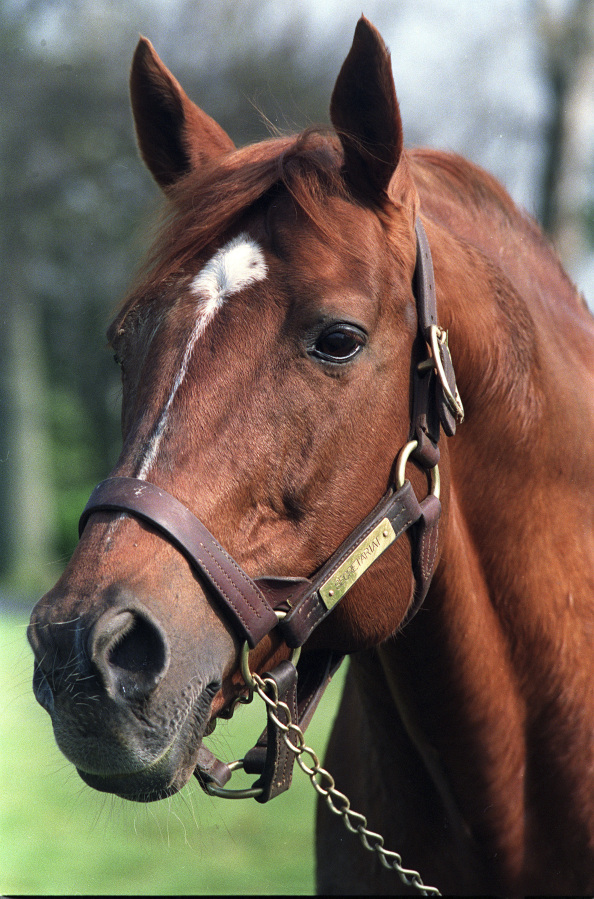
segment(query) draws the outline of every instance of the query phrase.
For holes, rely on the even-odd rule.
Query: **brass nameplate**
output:
[[[319,589],[319,595],[329,611],[335,605],[370,566],[392,543],[396,538],[394,530],[389,520],[385,518],[376,527],[350,554],[337,570]]]

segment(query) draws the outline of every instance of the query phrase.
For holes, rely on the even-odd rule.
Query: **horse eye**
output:
[[[352,360],[365,345],[368,336],[359,328],[352,325],[344,324],[333,325],[321,334],[316,341],[312,354],[325,361],[340,363]]]

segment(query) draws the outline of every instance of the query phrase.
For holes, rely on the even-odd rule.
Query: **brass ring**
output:
[[[398,490],[403,487],[406,479],[406,466],[411,455],[418,446],[418,440],[411,440],[401,450],[397,460],[396,477],[396,485]],[[440,478],[439,467],[437,465],[430,469],[431,493],[438,499],[440,495]]]
[[[220,787],[212,783],[206,783],[204,786],[205,791],[211,795],[221,798],[232,799],[257,798],[263,793],[263,787],[256,787],[234,790],[228,789],[224,787]],[[244,759],[230,762],[227,766],[231,772],[244,768]]]
[[[245,682],[250,691],[254,691],[256,687],[256,682],[249,667],[249,656],[250,648],[248,642],[245,641],[242,648],[240,659],[240,669]],[[296,666],[301,653],[301,646],[293,649],[290,659],[291,663]],[[275,611],[278,621],[283,620],[286,616],[287,612]]]

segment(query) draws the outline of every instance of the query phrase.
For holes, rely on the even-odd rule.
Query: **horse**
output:
[[[287,786],[287,757],[301,755],[295,728],[314,712],[315,698],[344,655],[351,659],[325,762],[334,783],[381,838],[442,892],[467,895],[591,894],[594,889],[594,513],[594,325],[589,312],[539,228],[494,178],[456,154],[406,149],[388,50],[376,28],[362,16],[332,93],[329,125],[237,148],[219,124],[193,103],[144,37],[137,46],[131,72],[131,99],[140,154],[166,197],[166,213],[148,261],[116,313],[107,337],[122,371],[122,451],[110,477],[96,488],[81,518],[81,538],[61,578],[33,609],[28,634],[35,656],[34,693],[51,717],[57,744],[88,785],[134,801],[154,801],[180,790],[195,773],[204,786],[225,791],[230,772],[204,748],[203,738],[256,687],[268,697],[278,720],[243,767],[261,773],[254,796],[263,802]],[[316,829],[317,887],[322,893],[409,893],[421,880],[401,882],[380,855],[348,836],[322,782]],[[299,685],[310,680],[308,712],[301,717]]]

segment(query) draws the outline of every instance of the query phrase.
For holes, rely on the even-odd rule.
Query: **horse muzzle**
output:
[[[115,591],[111,588],[106,606],[94,620],[87,614],[62,616],[70,620],[57,620],[61,597],[52,591],[38,603],[32,614],[27,636],[35,654],[33,689],[37,700],[51,716],[56,741],[61,751],[76,767],[81,778],[95,789],[138,801],[150,801],[163,798],[181,789],[192,775],[196,766],[196,756],[209,720],[212,701],[222,684],[216,672],[205,678],[193,670],[190,675],[171,666],[171,641],[157,618],[125,590]]]

